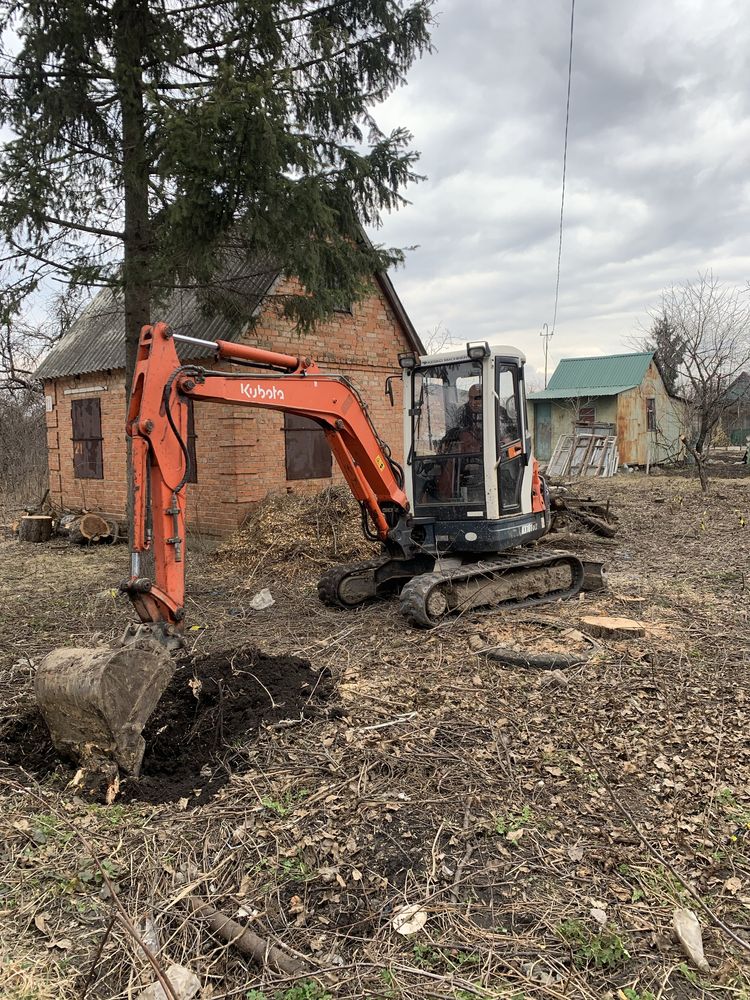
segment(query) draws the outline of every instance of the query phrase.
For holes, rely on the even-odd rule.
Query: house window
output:
[[[581,424],[593,425],[595,423],[596,415],[596,411],[594,406],[579,407],[578,423]]]
[[[188,426],[187,447],[189,458],[189,473],[187,479],[188,483],[198,483],[197,469],[196,440],[193,399],[187,398]]]
[[[327,478],[332,478],[332,454],[322,428],[316,423],[308,418],[285,412],[284,420],[286,475],[287,480],[301,480]]]
[[[655,398],[647,398],[646,403],[647,429],[649,431],[657,431],[656,418],[656,403]]]
[[[103,461],[100,398],[72,399],[71,406],[74,476],[80,479],[103,479]]]

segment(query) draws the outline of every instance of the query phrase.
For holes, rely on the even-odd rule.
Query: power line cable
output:
[[[562,180],[561,204],[560,217],[557,268],[554,308],[551,336],[554,334],[558,309],[563,231],[567,156],[572,70],[574,26],[575,0],[571,0],[570,36],[566,110]]]

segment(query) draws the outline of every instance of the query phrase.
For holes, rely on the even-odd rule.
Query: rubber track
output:
[[[338,566],[328,571],[319,579],[317,586],[319,600],[328,605],[349,609],[358,606],[342,601],[339,597],[340,586],[349,575],[357,575],[369,569],[375,570],[380,566],[389,561],[389,557]]]
[[[553,591],[547,594],[525,598],[518,601],[503,601],[500,606],[514,609],[532,606],[570,598],[580,590],[584,577],[584,569],[581,560],[567,552],[554,551],[538,557],[522,556],[504,556],[467,565],[459,569],[418,575],[407,582],[400,592],[400,611],[410,625],[421,628],[432,628],[437,622],[427,613],[427,603],[430,595],[435,588],[455,581],[460,582],[497,571],[536,569],[553,565],[562,560],[569,562],[574,570],[572,585],[566,589]]]

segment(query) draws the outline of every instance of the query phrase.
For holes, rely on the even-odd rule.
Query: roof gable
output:
[[[551,377],[545,390],[528,395],[530,399],[560,398],[578,398],[611,395],[615,395],[638,386],[642,383],[655,352],[642,352],[604,356],[562,359]]]

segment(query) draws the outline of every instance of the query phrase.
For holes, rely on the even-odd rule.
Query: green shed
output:
[[[679,456],[682,449],[679,436],[684,432],[685,410],[683,402],[667,390],[653,351],[615,355],[562,359],[551,377],[545,390],[529,394],[529,417],[535,453],[540,462],[548,461],[560,435],[587,428],[593,432],[617,436],[621,464],[641,465],[656,464]]]

